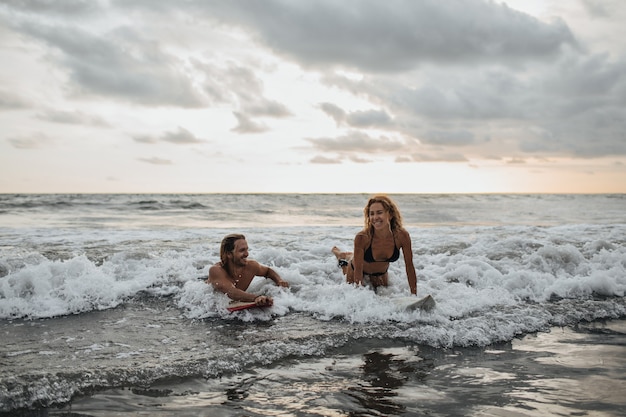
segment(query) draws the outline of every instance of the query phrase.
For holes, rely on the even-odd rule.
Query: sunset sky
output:
[[[210,193],[214,192],[449,193],[626,193],[626,2],[620,0],[384,0],[185,0],[2,0],[0,10],[0,193]]]

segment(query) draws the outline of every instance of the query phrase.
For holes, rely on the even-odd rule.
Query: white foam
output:
[[[35,318],[59,316],[115,307],[142,294],[157,297],[173,297],[182,313],[190,319],[219,318],[228,320],[263,321],[297,312],[309,315],[320,321],[341,320],[351,323],[419,323],[432,329],[409,337],[434,339],[438,342],[500,340],[524,330],[541,329],[550,319],[553,299],[587,300],[595,296],[624,297],[626,289],[626,249],[620,240],[626,226],[616,225],[608,229],[603,226],[574,225],[549,228],[518,226],[505,227],[409,228],[413,239],[414,260],[418,275],[418,298],[430,293],[438,303],[433,311],[401,312],[390,299],[409,295],[403,260],[390,264],[389,272],[390,286],[376,295],[370,288],[347,285],[329,249],[335,244],[348,248],[354,228],[329,227],[252,229],[247,231],[251,257],[276,269],[291,286],[288,290],[277,288],[270,280],[255,278],[250,292],[269,294],[275,298],[273,308],[230,313],[226,311],[227,297],[214,292],[199,276],[206,276],[209,265],[217,261],[218,243],[224,232],[220,230],[208,230],[202,239],[190,231],[146,232],[139,235],[146,240],[126,241],[129,231],[107,234],[98,245],[114,253],[101,261],[95,261],[82,253],[65,260],[52,261],[34,252],[24,253],[25,264],[0,279],[0,317],[7,319],[21,317]],[[598,305],[585,312],[585,317],[620,314],[620,306]],[[528,305],[540,305],[537,309],[528,310]],[[522,325],[507,324],[512,320]]]

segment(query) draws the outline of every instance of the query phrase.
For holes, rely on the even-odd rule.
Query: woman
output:
[[[415,295],[417,291],[416,285],[417,279],[413,261],[410,234],[402,227],[402,217],[396,204],[388,197],[384,195],[376,195],[369,199],[364,209],[365,228],[357,234],[354,240],[354,253],[342,252],[335,245],[332,249],[349,283],[362,284],[364,277],[368,277],[371,284],[375,289],[380,286],[388,286],[388,273],[389,263],[399,259],[401,249],[403,253],[410,292]]]

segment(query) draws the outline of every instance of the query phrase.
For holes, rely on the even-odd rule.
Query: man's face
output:
[[[248,247],[246,239],[239,239],[235,241],[234,248],[232,255],[233,261],[236,266],[245,266],[247,261],[248,253]]]

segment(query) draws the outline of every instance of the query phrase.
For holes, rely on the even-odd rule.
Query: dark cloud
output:
[[[346,135],[334,138],[311,138],[307,139],[316,150],[328,153],[333,152],[337,156],[333,157],[324,156],[315,159],[315,163],[340,163],[346,159],[358,163],[368,163],[373,161],[368,157],[385,156],[395,156],[395,162],[467,162],[468,158],[464,155],[449,149],[461,146],[467,147],[475,142],[471,132],[454,130],[446,131],[432,131],[426,136],[417,139],[400,141],[384,136],[374,137],[354,129]]]
[[[338,126],[346,124],[345,125],[356,128],[389,128],[392,124],[392,118],[387,112],[380,110],[371,110],[348,112],[331,103],[321,103],[319,108],[335,120]]]
[[[477,137],[491,137],[491,143],[517,141],[519,151],[537,154],[593,157],[626,154],[624,135],[626,131],[626,59],[611,59],[607,54],[581,54],[576,51],[569,51],[553,62],[515,69],[486,66],[459,72],[446,68],[425,69],[399,77],[368,77],[358,81],[335,77],[331,80],[336,86],[365,95],[373,102],[383,104],[393,116],[389,125],[379,127],[417,139],[426,144],[454,147],[477,144]],[[345,123],[351,113],[336,106],[327,104],[321,108],[338,123]],[[482,153],[493,151],[485,149]]]
[[[271,97],[261,78],[271,70],[246,56],[247,51],[213,52],[209,41],[202,51],[186,47],[171,30],[185,24],[198,28],[238,29],[237,37],[253,36],[257,50],[271,51],[306,69],[313,68],[326,85],[370,103],[368,110],[352,110],[327,101],[318,106],[340,127],[351,129],[345,136],[307,139],[316,151],[338,153],[337,158],[319,157],[315,163],[336,163],[354,158],[361,162],[378,152],[398,155],[398,161],[467,160],[455,150],[463,146],[463,153],[501,159],[517,154],[535,158],[559,155],[590,157],[626,154],[626,59],[622,56],[590,52],[563,20],[542,21],[491,0],[388,0],[314,0],[302,2],[288,0],[240,1],[188,0],[183,3],[141,0],[79,1],[9,0],[0,5],[0,14],[7,26],[47,46],[44,58],[61,65],[68,77],[67,91],[75,95],[109,98],[146,106],[173,106],[180,107],[223,106],[231,108],[238,124],[231,130],[243,134],[269,131],[262,119],[291,117],[291,109]],[[191,132],[180,130],[157,136],[135,136],[137,143],[198,143]],[[582,1],[590,17],[607,19],[621,3],[615,0]],[[92,18],[100,13],[121,13],[133,19],[99,26],[100,32],[76,18]],[[47,112],[38,116],[49,121],[81,123],[80,113]],[[26,105],[15,94],[0,91],[0,109]],[[347,69],[360,77],[341,76],[337,69]],[[366,134],[371,128],[385,133],[377,138]],[[489,138],[490,149],[481,149],[481,138]],[[87,114],[81,122],[89,125]]]
[[[203,105],[202,99],[194,88],[190,79],[184,71],[184,65],[176,58],[164,52],[156,41],[146,39],[129,28],[122,29],[99,35],[72,26],[52,25],[33,20],[26,20],[16,26],[21,33],[26,34],[55,49],[57,53],[48,56],[65,67],[71,80],[69,87],[75,94],[82,95],[107,96],[149,106],[173,105],[183,107],[198,107]]]
[[[213,1],[194,2],[199,9],[222,21],[241,25],[255,33],[261,42],[280,54],[287,55],[301,64],[319,67],[335,65],[373,72],[406,71],[425,61],[446,63],[491,61],[496,62],[522,62],[558,54],[563,45],[575,45],[576,41],[567,25],[561,21],[546,23],[497,3],[483,0],[448,1],[432,0],[423,1],[401,0],[347,0],[340,2],[329,0],[298,2],[286,0],[267,0],[262,2],[249,0],[233,2]]]
[[[392,122],[392,118],[385,111],[373,110],[369,110],[367,111],[358,111],[352,112],[347,115],[346,121],[348,125],[357,128],[364,128],[375,127],[379,128],[389,126]]]
[[[210,102],[217,104],[223,103],[232,105],[239,110],[234,113],[239,125],[232,130],[241,133],[257,133],[269,130],[265,124],[252,120],[256,117],[284,118],[292,115],[291,111],[283,104],[265,97],[263,82],[252,69],[231,61],[215,63],[197,60],[193,60],[194,67],[205,77],[202,83],[204,92],[208,95]]]
[[[50,16],[51,15],[56,15],[64,18],[97,14],[102,10],[101,2],[97,0],[64,0],[60,1],[56,0],[3,0],[4,6],[20,12],[37,14]]]
[[[447,130],[445,131],[428,131],[422,136],[420,138],[422,142],[432,144],[446,146],[463,146],[468,145],[474,142],[474,136],[472,132],[464,131]]]

